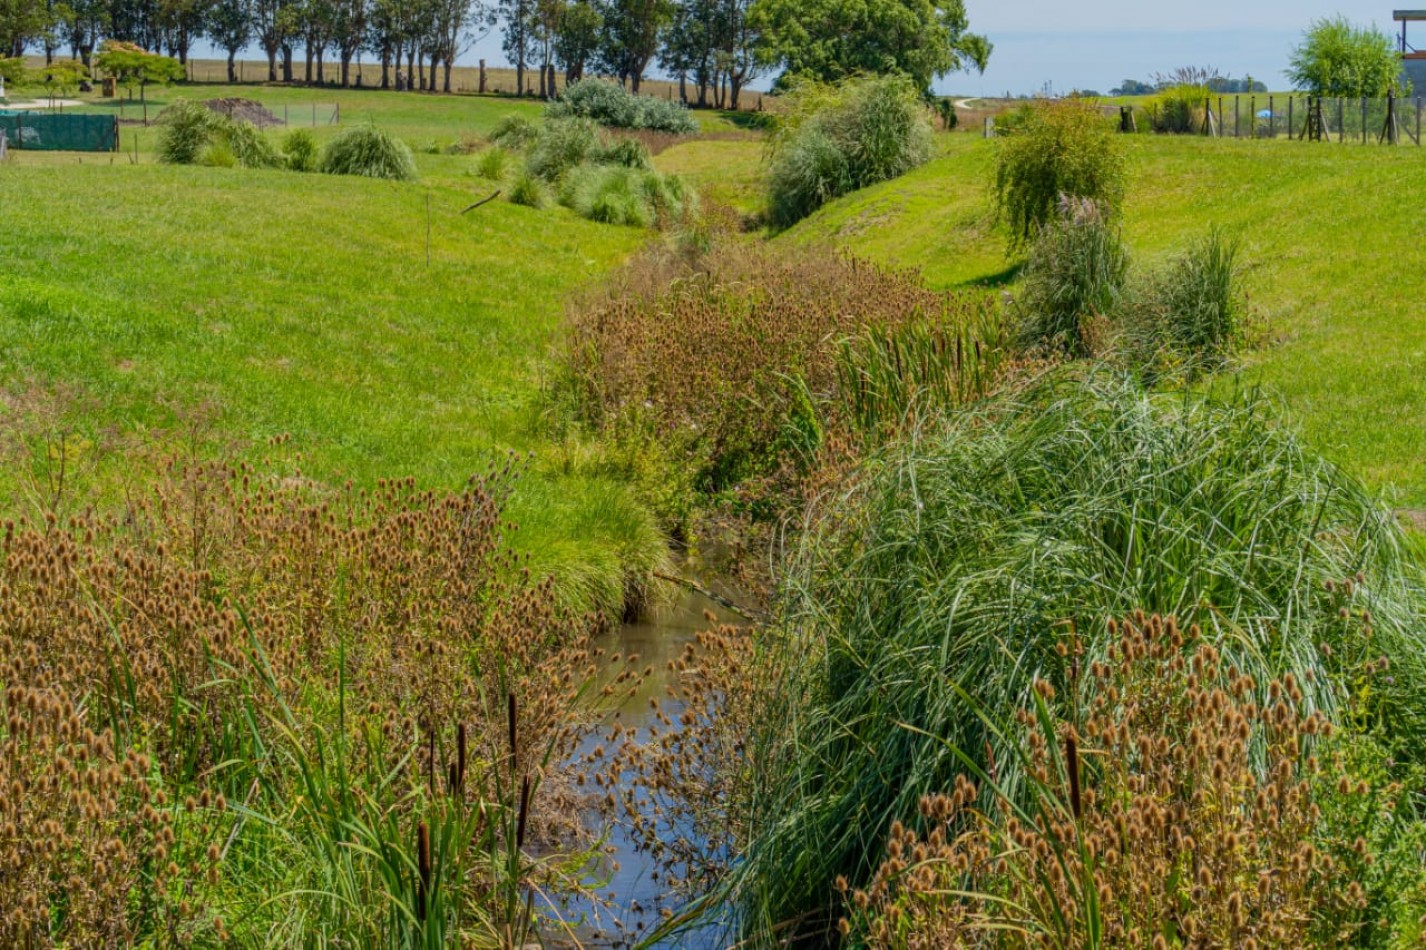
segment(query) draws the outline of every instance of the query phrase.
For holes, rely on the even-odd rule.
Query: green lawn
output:
[[[1216,223],[1243,238],[1246,288],[1256,317],[1265,321],[1270,341],[1247,356],[1235,380],[1261,385],[1282,400],[1289,417],[1321,452],[1345,464],[1402,506],[1426,508],[1426,323],[1420,311],[1426,295],[1426,273],[1420,266],[1422,232],[1417,199],[1426,180],[1426,149],[1288,142],[1237,141],[1142,136],[1131,139],[1133,180],[1126,206],[1125,238],[1143,264],[1163,257]],[[945,155],[921,170],[838,201],[777,239],[792,242],[831,241],[875,259],[919,268],[937,286],[998,286],[1015,281],[1013,262],[1006,257],[1004,234],[994,226],[987,191],[994,145],[971,135],[942,136]]]
[[[464,216],[459,212],[495,187],[472,176],[469,156],[417,155],[424,179],[414,185],[283,172],[159,166],[141,149],[139,165],[89,156],[26,154],[0,169],[0,192],[8,208],[0,239],[0,382],[10,389],[33,382],[73,384],[103,407],[95,425],[113,425],[130,434],[175,427],[186,409],[207,403],[217,409],[220,429],[251,444],[288,432],[304,457],[303,474],[330,483],[412,475],[428,486],[455,487],[511,450],[537,454],[509,512],[521,525],[518,542],[581,603],[614,609],[622,601],[625,571],[646,567],[664,557],[660,535],[615,471],[581,459],[597,458],[541,436],[539,393],[570,290],[599,279],[650,237],[645,231],[592,224],[559,207],[537,212],[498,200]],[[404,135],[459,136],[491,125],[518,103],[355,92],[349,98],[371,103],[371,119]],[[264,102],[303,91],[263,89]],[[346,123],[364,120],[359,108],[343,106]],[[428,199],[431,225],[430,265],[426,261]]]

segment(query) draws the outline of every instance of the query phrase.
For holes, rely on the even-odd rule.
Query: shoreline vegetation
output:
[[[340,91],[341,125],[273,132],[201,105],[228,86],[148,90],[155,126],[121,129],[133,162],[14,152],[0,179],[23,214],[0,229],[0,442],[8,507],[0,521],[0,786],[15,789],[0,810],[0,939],[33,945],[283,943],[518,946],[578,939],[616,914],[602,829],[618,828],[655,867],[666,915],[653,939],[895,947],[1017,945],[1410,945],[1426,915],[1426,707],[1414,689],[1426,673],[1426,546],[1391,507],[1426,499],[1404,414],[1421,403],[1408,358],[1360,373],[1415,332],[1398,319],[1411,281],[1366,240],[1325,256],[1308,246],[1329,224],[1366,230],[1390,199],[1342,203],[1341,171],[1383,185],[1416,169],[1411,156],[1307,148],[1175,137],[1121,136],[1094,104],[1041,102],[1009,117],[997,142],[956,133],[901,80],[836,77],[777,98],[760,117],[688,109],[588,79],[555,104]],[[710,552],[741,580],[741,627],[708,623],[646,698],[655,670],[607,635],[672,600],[681,552]],[[1344,258],[1386,276],[1345,322]],[[259,108],[308,107],[329,90],[258,86]],[[636,729],[616,711],[632,695],[652,711]],[[563,920],[572,904],[600,919]]]

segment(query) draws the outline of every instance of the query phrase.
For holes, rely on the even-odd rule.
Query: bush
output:
[[[1256,404],[1182,395],[1161,399],[1103,370],[1055,373],[1018,395],[951,414],[870,458],[842,490],[825,497],[792,558],[784,591],[784,626],[763,639],[762,670],[782,671],[759,694],[764,705],[753,718],[769,725],[747,741],[751,799],[765,806],[730,884],[749,921],[828,926],[837,919],[837,876],[864,887],[870,883],[893,821],[914,822],[921,799],[947,788],[968,763],[994,775],[1011,800],[1024,802],[1025,777],[1014,736],[994,731],[1032,701],[1036,673],[1052,678],[1065,703],[1088,700],[1057,676],[1069,670],[1059,651],[1068,647],[1081,670],[1112,659],[1104,619],[1135,609],[1176,613],[1260,687],[1291,672],[1305,695],[1303,707],[1336,716],[1347,702],[1371,705],[1363,720],[1391,722],[1398,761],[1417,761],[1426,745],[1426,715],[1415,686],[1426,673],[1426,605],[1420,573],[1404,553],[1401,529],[1390,512],[1348,475],[1307,453]],[[1343,665],[1366,650],[1389,659],[1394,675],[1359,691]],[[1341,611],[1372,614],[1370,645]]]
[[[481,153],[476,164],[477,174],[482,178],[493,181],[500,181],[504,179],[510,162],[510,154],[500,146],[494,146]]]
[[[316,137],[309,129],[293,129],[283,139],[282,151],[285,155],[288,168],[298,172],[315,172],[318,166],[319,149]]]
[[[1012,247],[1019,247],[1030,241],[1038,230],[1052,220],[1061,197],[1086,199],[1099,205],[1107,219],[1117,218],[1124,195],[1126,174],[1124,151],[1111,123],[1094,104],[1079,99],[1037,103],[1026,114],[1022,128],[999,139],[994,188],[998,213],[1010,226]]]
[[[160,128],[157,146],[159,161],[171,164],[192,164],[197,162],[209,144],[216,129],[217,117],[206,106],[180,97],[158,117]]]
[[[489,137],[492,144],[509,150],[520,151],[532,144],[538,136],[539,129],[532,121],[520,115],[509,115],[499,121]]]
[[[1242,297],[1236,287],[1238,244],[1216,227],[1147,281],[1134,295],[1124,317],[1123,348],[1132,363],[1151,383],[1166,374],[1191,378],[1204,370],[1220,369],[1242,335]]]
[[[1083,200],[1065,199],[1054,221],[1039,232],[1032,245],[1019,304],[1022,343],[1027,346],[1060,349],[1078,357],[1092,354],[1096,324],[1116,315],[1130,260],[1116,226],[1107,221],[1097,205]]]
[[[509,194],[509,199],[513,204],[539,209],[546,207],[549,203],[550,197],[545,184],[530,174],[522,174],[516,181]]]
[[[370,127],[359,127],[346,130],[327,143],[322,153],[320,171],[329,174],[349,175],[398,181],[411,181],[417,177],[414,159],[410,150],[405,144],[383,131]]]
[[[772,140],[772,157],[769,170],[769,204],[773,222],[780,227],[790,226],[836,196],[899,176],[927,161],[931,157],[933,134],[928,112],[907,80],[897,77],[850,80],[837,88],[804,83],[791,94]]]
[[[549,182],[559,181],[571,170],[589,160],[601,148],[597,126],[587,119],[569,118],[549,121],[540,129],[526,160],[526,168],[529,174]]]
[[[271,169],[283,167],[286,163],[285,158],[262,132],[247,121],[220,120],[218,125],[219,133],[231,151],[238,164],[245,168]]]
[[[1158,132],[1172,134],[1198,134],[1203,132],[1206,115],[1205,104],[1212,94],[1207,86],[1194,83],[1179,83],[1152,99],[1145,107],[1154,130]]]
[[[680,103],[632,94],[622,86],[606,80],[585,79],[568,86],[556,101],[547,108],[547,115],[552,118],[583,117],[603,125],[617,128],[642,129],[687,135],[698,132],[697,122],[686,107]]]

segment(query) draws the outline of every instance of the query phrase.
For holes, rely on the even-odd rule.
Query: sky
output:
[[[1057,94],[1077,89],[1106,93],[1127,78],[1144,81],[1182,66],[1212,67],[1232,78],[1254,77],[1276,90],[1288,87],[1283,75],[1291,49],[1314,19],[1341,14],[1360,24],[1373,23],[1392,33],[1392,0],[1178,0],[1171,3],[1160,0],[965,0],[972,30],[988,36],[996,46],[985,74],[955,73],[936,82],[938,93],[968,96],[1030,95],[1049,85]],[[498,35],[488,34],[459,59],[471,66],[483,57],[493,66],[504,64]],[[1426,7],[1426,0],[1394,0],[1399,7]],[[201,45],[194,51],[197,56],[222,56]],[[772,77],[765,77],[752,86],[764,90]],[[1426,23],[1416,27],[1426,42]],[[261,58],[260,50],[252,49],[247,58]]]
[[[979,96],[1034,93],[1050,82],[1057,93],[1083,88],[1106,93],[1127,78],[1145,80],[1183,65],[1213,67],[1226,76],[1241,78],[1249,74],[1274,89],[1287,88],[1283,73],[1291,50],[1312,20],[1341,14],[1360,24],[1374,23],[1389,33],[1393,31],[1392,9],[1426,7],[1426,0],[1357,0],[1210,0],[1166,2],[1162,0],[965,0],[973,31],[988,36],[996,46],[985,75],[957,73],[937,83],[938,92]],[[1417,28],[1426,41],[1426,23]]]

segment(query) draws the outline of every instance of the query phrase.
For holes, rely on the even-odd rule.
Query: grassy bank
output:
[[[1412,423],[1426,393],[1426,331],[1414,316],[1414,303],[1426,288],[1426,277],[1408,265],[1417,239],[1415,216],[1402,206],[1402,197],[1426,168],[1426,152],[1413,147],[1387,148],[1300,143],[1215,141],[1196,138],[1136,138],[1132,140],[1131,188],[1126,202],[1125,238],[1140,260],[1153,260],[1217,223],[1244,237],[1245,285],[1254,312],[1268,332],[1265,344],[1246,355],[1240,371],[1220,380],[1220,385],[1260,384],[1286,404],[1288,418],[1302,429],[1309,444],[1410,508],[1426,507],[1426,461],[1416,448],[1420,433]],[[1014,287],[1018,275],[992,219],[987,193],[993,145],[972,136],[943,136],[944,157],[909,175],[845,198],[778,238],[792,243],[834,242],[873,259],[920,267],[933,286],[972,285]]]
[[[536,455],[509,508],[537,570],[553,572],[572,601],[611,610],[621,602],[626,571],[644,569],[663,557],[659,534],[617,477],[557,461],[540,431],[539,392],[565,295],[602,274],[646,240],[645,232],[590,224],[561,209],[538,212],[498,201],[461,216],[459,212],[491,189],[469,173],[473,158],[418,154],[423,184],[406,185],[282,172],[159,166],[146,153],[155,132],[140,128],[141,163],[78,161],[74,155],[23,154],[0,171],[11,207],[23,208],[0,233],[0,339],[7,388],[60,384],[76,388],[93,406],[84,423],[94,431],[111,427],[133,437],[174,426],[201,404],[217,415],[211,438],[259,442],[278,433],[292,434],[304,476],[332,484],[410,475],[426,486],[454,488],[510,451]],[[373,103],[371,119],[406,136],[442,132],[449,141],[488,128],[510,109],[510,102],[349,93],[350,98]],[[111,488],[125,466],[119,452],[97,477]],[[313,92],[265,90],[264,102]]]

